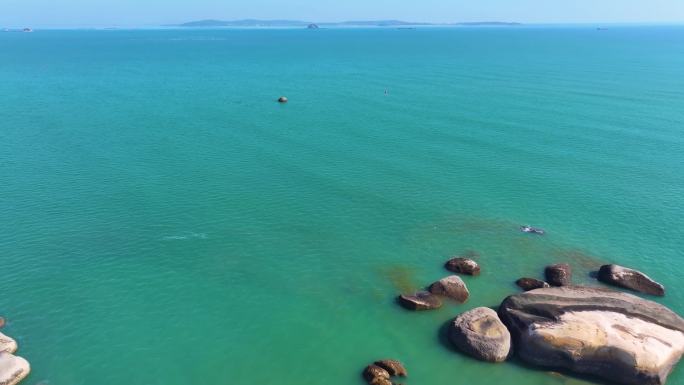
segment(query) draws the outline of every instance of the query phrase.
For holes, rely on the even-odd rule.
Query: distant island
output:
[[[270,28],[298,27],[305,28],[313,26],[322,27],[390,27],[421,26],[517,26],[521,23],[492,21],[486,22],[437,23],[411,22],[396,20],[345,21],[341,22],[317,22],[293,20],[267,20],[249,19],[226,21],[209,19],[205,20],[193,21],[175,25],[167,25],[171,27],[202,28],[233,27],[255,27]]]

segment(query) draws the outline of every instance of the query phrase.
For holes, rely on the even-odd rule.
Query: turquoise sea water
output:
[[[405,361],[411,376],[405,384],[438,385],[452,384],[577,385],[589,382],[525,367],[518,363],[482,364],[451,350],[439,337],[442,326],[460,312],[478,306],[495,306],[507,295],[518,291],[512,283],[521,276],[541,276],[544,264],[563,261],[573,264],[577,283],[597,284],[588,274],[606,261],[640,268],[667,286],[667,297],[657,300],[684,314],[684,130],[684,27],[615,27],[606,31],[580,28],[361,30],[44,31],[0,34],[0,314],[9,320],[2,332],[15,337],[34,371],[24,384],[74,385],[155,384],[363,384],[359,371],[371,360],[388,356]],[[436,312],[409,313],[393,303],[396,293],[421,287],[448,274],[441,267],[446,258],[473,249],[484,271],[479,278],[465,278],[472,295],[467,305],[449,304]],[[546,237],[528,236],[517,232],[523,222],[546,228]],[[684,384],[684,370],[678,367],[669,384]],[[290,97],[287,106],[274,102],[280,94]]]

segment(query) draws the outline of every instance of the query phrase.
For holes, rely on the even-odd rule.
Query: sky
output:
[[[527,23],[684,23],[684,0],[0,0],[0,27],[85,27],[108,26],[154,26],[206,19],[233,20],[247,18],[270,19],[291,19],[315,22],[354,20],[400,19],[406,21],[433,22],[512,21]]]

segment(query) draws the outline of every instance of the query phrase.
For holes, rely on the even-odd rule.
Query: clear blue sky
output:
[[[413,21],[447,22],[464,21],[516,21],[530,23],[569,23],[582,22],[597,23],[618,22],[679,23],[684,22],[684,0],[0,0],[0,26],[66,27],[73,26],[148,26],[210,18],[214,19],[271,18],[313,21],[329,21],[383,19],[399,19]]]

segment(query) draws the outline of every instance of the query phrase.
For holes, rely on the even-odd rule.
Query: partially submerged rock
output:
[[[410,310],[428,310],[440,308],[442,306],[442,302],[439,297],[429,292],[425,291],[419,291],[412,295],[403,295],[399,296],[398,300],[401,305],[406,308]]]
[[[30,365],[25,359],[6,352],[0,352],[0,384],[5,385],[15,385],[25,378],[30,372]]]
[[[460,315],[454,320],[450,333],[450,338],[452,342],[459,350],[476,358],[481,360],[493,362],[502,362],[508,357],[511,347],[511,335],[499,318],[496,312],[490,308],[482,307],[471,310]]]
[[[278,102],[281,103],[286,103],[288,102],[288,98],[284,96],[282,96],[278,98]]]
[[[667,377],[684,352],[684,319],[662,305],[628,294],[605,289],[580,287],[541,288],[505,298],[499,309],[499,315],[512,333],[518,356],[528,363],[549,368],[563,368],[573,372],[600,377],[613,382],[632,385],[664,385]]]
[[[0,352],[15,353],[18,347],[18,346],[15,340],[1,333],[0,334]],[[1,382],[0,382],[1,385],[3,383]]]
[[[548,283],[537,279],[531,278],[521,278],[516,281],[516,285],[523,289],[523,290],[528,291],[541,288],[547,288],[551,286]]]
[[[572,275],[572,270],[570,265],[565,263],[551,265],[546,267],[545,270],[546,281],[552,286],[567,286],[571,285]]]
[[[385,370],[392,376],[397,376],[404,377],[408,376],[407,370],[405,368],[402,363],[396,360],[388,359],[384,360],[380,360],[375,362],[374,364],[379,367]]]
[[[376,365],[369,365],[364,369],[363,374],[364,379],[370,384],[379,385],[383,383],[383,379],[390,383],[390,375],[388,371]]]
[[[598,272],[598,279],[603,282],[625,288],[644,293],[659,296],[665,296],[665,290],[663,285],[655,281],[645,274],[639,271],[613,264],[603,265]]]
[[[470,295],[466,285],[460,277],[452,274],[452,276],[446,277],[432,284],[429,289],[432,294],[445,296],[462,303],[466,301]]]
[[[446,262],[445,267],[448,270],[453,272],[458,273],[476,276],[480,274],[480,266],[473,260],[468,258],[460,257],[455,257]]]

